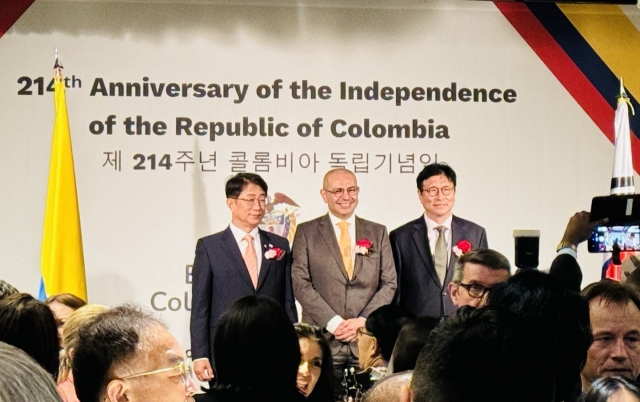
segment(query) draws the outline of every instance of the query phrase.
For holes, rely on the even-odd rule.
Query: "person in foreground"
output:
[[[87,324],[80,329],[79,342],[75,349],[72,370],[77,397],[82,402],[133,402],[142,401],[165,402],[179,402],[190,401],[195,391],[195,385],[190,376],[190,367],[185,356],[185,352],[169,332],[164,324],[150,314],[133,305],[125,305],[112,308],[98,315]]]
[[[193,271],[192,291],[193,295],[190,324],[191,347],[195,374],[200,381],[209,381],[212,377],[212,341],[221,315],[229,309],[234,302],[244,296],[256,294],[272,297],[288,312],[290,323],[298,321],[291,283],[291,255],[288,241],[283,237],[257,228],[265,214],[268,186],[261,176],[251,173],[239,173],[228,180],[225,186],[226,203],[231,213],[231,222],[224,231],[199,239],[197,243]]]
[[[329,344],[318,327],[304,323],[299,323],[294,326],[296,331],[300,347],[301,359],[297,379],[297,385],[300,392],[306,397],[308,402],[335,402],[337,398],[335,379],[332,373],[333,367],[331,352]]]
[[[0,402],[59,402],[60,400],[53,380],[49,374],[29,356],[21,350],[0,341]]]
[[[497,284],[506,281],[511,276],[510,271],[510,265],[508,259],[503,255],[495,250],[487,249],[477,249],[462,255],[456,262],[453,276],[448,286],[449,294],[453,303],[456,308],[466,305],[476,307],[484,305],[491,289]]]
[[[238,299],[220,319],[213,341],[213,357],[215,362],[214,375],[209,391],[195,396],[196,402],[264,402],[279,401],[304,402],[305,398],[298,390],[296,381],[301,358],[299,343],[293,326],[283,307],[269,296],[251,295]]]
[[[616,376],[611,377],[606,377],[598,379],[591,384],[579,398],[577,402],[640,402],[640,390],[637,384],[622,377]]]
[[[409,393],[403,393],[404,401],[423,402],[550,402],[554,400],[554,359],[542,340],[531,335],[529,324],[517,315],[498,307],[488,306],[477,308],[464,306],[434,329],[418,358]]]
[[[640,373],[640,297],[634,291],[622,284],[608,281],[601,281],[587,286],[581,293],[583,298],[588,302],[593,342],[588,350],[586,363],[581,373],[582,383],[582,390],[586,389],[594,380],[604,377],[619,376],[632,380],[636,379]]]

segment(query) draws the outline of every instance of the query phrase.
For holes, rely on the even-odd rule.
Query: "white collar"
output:
[[[232,223],[230,223],[229,227],[234,237],[234,238],[238,243],[243,240],[244,237],[247,233]],[[255,239],[253,240],[257,239],[259,234],[258,227],[256,227],[249,232],[247,232]]]
[[[340,222],[348,222],[351,227],[355,227],[355,214],[353,214],[348,218],[345,220],[339,218],[335,216],[330,212],[329,211],[329,215],[331,222],[334,227]]]
[[[445,227],[449,230],[451,230],[452,217],[451,213],[448,218],[441,224],[439,224],[429,218],[425,212],[424,217],[427,227],[427,231],[429,232],[434,231],[436,227],[440,226],[444,226]]]

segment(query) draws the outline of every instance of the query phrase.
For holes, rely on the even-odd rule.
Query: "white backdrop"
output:
[[[549,267],[567,222],[574,212],[589,208],[593,195],[608,195],[614,148],[491,2],[452,1],[348,3],[317,0],[300,4],[290,1],[230,5],[214,1],[203,4],[78,2],[36,2],[0,41],[0,189],[0,277],[24,291],[36,293],[53,120],[52,92],[38,93],[38,76],[47,84],[52,74],[54,48],[59,48],[65,75],[71,78],[67,98],[73,142],[90,302],[112,305],[131,300],[159,311],[183,344],[188,345],[190,290],[186,269],[193,260],[196,239],[227,227],[229,216],[224,197],[223,181],[232,173],[234,154],[245,152],[246,171],[256,171],[256,152],[269,153],[270,169],[262,174],[273,192],[283,193],[300,205],[298,223],[315,217],[327,211],[319,195],[322,176],[330,167],[332,154],[342,153],[349,169],[354,169],[353,157],[369,157],[368,172],[357,173],[361,190],[357,215],[385,224],[391,230],[423,213],[414,188],[422,154],[450,164],[459,175],[455,214],[485,226],[490,246],[513,258],[513,229],[541,230],[541,267]],[[454,81],[458,88],[513,89],[517,95],[514,102],[412,101],[340,100],[340,82],[365,88],[375,82],[388,87],[449,87]],[[235,84],[248,87],[243,102],[235,103],[235,90],[226,98],[183,96],[120,96],[90,95],[96,81],[145,84],[144,77],[155,84]],[[261,137],[176,135],[175,122],[178,116],[204,122],[258,121],[260,117],[289,125],[288,136]],[[446,126],[449,138],[338,138],[331,134],[331,123],[340,118],[351,124],[412,124],[412,120]],[[138,116],[146,121],[167,123],[165,135],[127,135],[123,121]],[[302,82],[331,89],[330,99],[293,99],[289,85]],[[579,256],[586,284],[599,278],[602,259],[580,247]],[[317,136],[302,137],[295,132],[297,125],[322,119]],[[282,79],[279,97],[258,98],[256,91],[260,84],[269,86]],[[201,152],[205,161],[216,154],[215,173],[212,164],[181,165],[189,154],[197,162]],[[112,133],[92,134],[90,126],[98,127],[114,114]],[[319,162],[305,169],[299,166],[303,154]],[[277,167],[283,155],[293,156],[293,167]],[[135,170],[135,154],[145,155],[144,170]],[[120,158],[118,168],[105,162],[115,151]],[[168,154],[172,167],[158,166],[163,156]],[[150,154],[156,156],[156,169],[151,169]],[[31,95],[18,95],[20,89],[33,91]],[[400,165],[412,154],[415,162]]]

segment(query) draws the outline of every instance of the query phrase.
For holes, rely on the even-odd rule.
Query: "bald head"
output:
[[[353,172],[340,168],[331,170],[325,175],[323,183],[323,188],[320,192],[325,203],[326,203],[331,214],[340,219],[345,220],[352,216],[354,211],[357,206],[359,189],[357,185],[357,179]]]

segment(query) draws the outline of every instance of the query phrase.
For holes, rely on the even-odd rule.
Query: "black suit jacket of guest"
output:
[[[390,234],[390,239],[397,275],[398,288],[395,295],[394,302],[406,308],[417,316],[427,316],[440,317],[450,315],[455,309],[447,290],[448,283],[451,281],[457,257],[452,251],[450,255],[444,286],[440,284],[429,245],[426,221],[424,215],[394,230]],[[466,240],[471,243],[472,249],[488,247],[485,229],[475,223],[453,216],[451,226],[452,249],[460,240]]]
[[[219,319],[231,306],[237,300],[248,295],[258,294],[271,297],[284,307],[292,322],[297,322],[297,315],[291,283],[291,264],[292,260],[289,243],[285,238],[259,229],[261,245],[263,252],[257,288],[254,288],[245,263],[230,227],[223,231],[198,240],[192,275],[192,305],[190,327],[192,358],[212,358],[212,342]],[[271,246],[286,251],[281,260],[267,259],[264,254]]]

